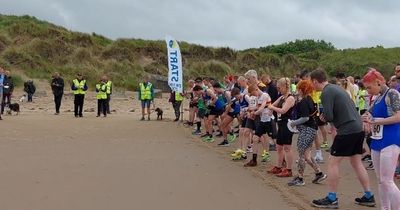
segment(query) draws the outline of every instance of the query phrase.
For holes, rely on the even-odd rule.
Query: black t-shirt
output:
[[[270,95],[271,99],[272,104],[273,103],[279,98],[279,94],[276,86],[273,82],[272,80],[269,84],[266,84],[266,92]]]
[[[314,103],[311,97],[312,96],[307,96],[297,103],[296,108],[297,112],[297,116],[298,118],[305,117],[309,117],[309,120],[302,125],[304,125],[308,127],[317,128],[316,121],[315,123],[315,118],[312,116],[316,114],[316,109],[314,105]]]

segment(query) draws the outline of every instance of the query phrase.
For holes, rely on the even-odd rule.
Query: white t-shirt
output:
[[[256,110],[257,108],[257,98],[256,96],[252,96],[246,95],[245,97],[249,104],[248,109],[251,110]]]
[[[259,106],[265,102],[266,101],[267,103],[272,101],[268,93],[263,93],[257,98],[257,102],[258,106]],[[269,114],[270,112],[268,108],[264,108],[264,109],[261,114],[260,117],[261,122],[267,122],[271,121],[271,116]]]

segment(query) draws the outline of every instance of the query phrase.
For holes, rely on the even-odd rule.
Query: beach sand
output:
[[[157,99],[155,105],[164,109],[166,119],[162,121],[139,121],[140,113],[138,101],[131,98],[135,94],[127,93],[113,97],[111,107],[116,110],[108,118],[96,118],[94,94],[89,93],[86,100],[84,118],[73,118],[73,99],[68,95],[63,101],[61,115],[55,117],[52,99],[50,95],[34,98],[35,103],[21,103],[21,113],[17,116],[4,116],[4,120],[0,122],[1,135],[0,142],[0,210],[7,210],[89,210],[130,209],[149,210],[158,209],[175,210],[218,209],[241,210],[272,209],[276,210],[305,209],[316,209],[310,206],[311,199],[320,198],[326,194],[326,183],[318,185],[310,183],[313,176],[309,166],[306,170],[306,186],[289,188],[286,184],[290,178],[277,178],[266,174],[266,169],[272,166],[277,155],[272,151],[272,161],[251,169],[243,168],[243,162],[232,162],[229,156],[234,147],[222,148],[216,146],[220,139],[211,144],[202,142],[198,137],[191,135],[191,129],[185,127],[180,123],[170,122],[173,118],[172,109],[166,98]],[[354,197],[362,195],[362,189],[348,163],[344,162],[341,169],[341,176],[338,195],[341,209],[367,209],[354,204]],[[373,190],[377,195],[377,182],[373,171],[369,171]],[[326,171],[326,163],[321,167]],[[17,93],[15,99],[19,98]]]

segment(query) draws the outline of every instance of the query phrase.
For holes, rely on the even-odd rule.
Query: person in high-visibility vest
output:
[[[141,101],[142,111],[142,116],[141,120],[143,121],[145,118],[145,113],[146,115],[145,108],[147,108],[148,121],[149,119],[150,121],[150,107],[151,103],[154,99],[154,88],[152,84],[148,81],[144,82],[139,84],[139,100]]]
[[[172,91],[170,97],[169,102],[171,102],[172,103],[175,114],[175,118],[174,122],[178,121],[180,117],[180,109],[183,99],[183,93],[179,93],[175,91]]]
[[[111,114],[110,109],[110,103],[111,97],[113,86],[112,82],[109,78],[105,76],[107,88],[106,92],[107,96],[106,105],[107,114]]]
[[[84,102],[85,94],[88,88],[86,81],[83,77],[82,74],[78,73],[76,79],[75,78],[72,82],[71,89],[73,91],[74,97],[74,111],[75,117],[83,117],[82,110],[83,112],[83,106]]]
[[[99,82],[100,83],[96,84],[96,92],[97,92],[96,96],[98,103],[98,108],[97,117],[100,117],[101,112],[105,118],[107,115],[107,89],[108,91],[107,79],[104,75]]]

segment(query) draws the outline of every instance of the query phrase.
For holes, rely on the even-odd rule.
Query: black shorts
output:
[[[246,116],[245,118],[241,119],[241,128],[246,128],[247,118]]]
[[[239,113],[229,112],[228,111],[228,116],[232,117],[233,119],[238,117]]]
[[[200,119],[203,119],[206,115],[207,117],[207,111],[209,110],[205,109],[198,109],[197,113],[197,117]]]
[[[272,125],[271,121],[269,122],[265,122],[257,121],[255,125],[256,129],[255,127],[255,135],[259,137],[260,137],[265,134],[268,134],[271,138],[272,134]]]
[[[223,108],[222,110],[218,110],[214,108],[211,108],[209,111],[209,112],[207,116],[208,118],[209,115],[213,115],[219,117],[217,116],[221,116],[224,112]]]
[[[246,121],[245,128],[248,128],[252,130],[255,130],[255,120],[253,119],[247,118]]]
[[[190,102],[189,107],[190,108],[195,108],[196,107],[197,108],[198,103],[196,102]]]
[[[278,121],[278,126],[277,139],[276,143],[279,145],[292,145],[292,141],[293,133],[288,129],[287,125],[288,121],[286,120],[281,120],[283,121]]]
[[[363,145],[365,134],[363,131],[362,132],[345,135],[336,135],[334,139],[333,143],[331,147],[331,154],[332,156],[341,157],[347,157],[359,154],[363,154]]]

